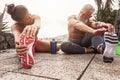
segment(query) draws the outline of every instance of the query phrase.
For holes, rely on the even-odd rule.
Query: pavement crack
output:
[[[8,59],[17,58],[16,56],[7,58],[3,59],[0,59],[0,60],[4,60]]]
[[[17,73],[27,75],[37,77],[45,78],[55,80],[61,80],[59,79],[50,77],[37,75],[24,73],[14,72],[13,70],[13,73]]]
[[[80,75],[77,79],[78,80],[80,80],[86,71],[93,60],[95,58],[96,54],[94,54],[92,58],[90,60],[85,68],[86,69],[83,69],[82,73]]]
[[[9,72],[22,74],[25,75],[37,77],[50,79],[55,80],[61,80],[59,79],[50,77],[37,75],[32,74],[22,73],[14,71],[12,71],[0,70],[1,71],[7,71],[1,74],[3,75]]]

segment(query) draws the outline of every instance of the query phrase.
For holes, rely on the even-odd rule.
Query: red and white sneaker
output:
[[[35,51],[34,50],[34,45],[35,39],[36,38],[32,37],[27,38],[26,36],[22,35],[20,35],[20,42],[18,42],[22,45],[27,45],[28,47],[28,52],[22,55],[21,60],[21,64],[22,64],[24,68],[29,68],[27,69],[31,68],[34,63],[35,63],[34,59],[33,55],[34,56]]]

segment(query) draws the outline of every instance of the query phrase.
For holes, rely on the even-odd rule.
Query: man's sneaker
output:
[[[112,63],[114,59],[114,53],[115,47],[116,47],[118,42],[118,38],[117,34],[112,34],[112,35],[107,32],[105,32],[104,35],[104,39],[105,43],[104,41],[105,48],[103,54],[103,61],[107,63]]]
[[[34,63],[35,63],[34,58],[33,56],[35,52],[34,51],[34,46],[35,38],[34,37],[30,37],[28,38],[23,35],[20,35],[20,42],[18,42],[22,45],[27,45],[28,47],[28,52],[23,54],[21,58],[21,64],[22,64],[24,68],[29,68],[27,69],[31,68]]]
[[[109,57],[103,56],[103,62],[107,63],[111,63],[115,60],[114,59],[113,57]]]

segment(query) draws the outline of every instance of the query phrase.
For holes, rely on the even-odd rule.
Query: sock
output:
[[[105,45],[105,49],[103,53],[103,60],[104,62],[108,62],[111,63],[114,59],[114,53],[115,47],[116,47],[118,42],[118,38],[116,34],[111,35],[107,32],[105,32],[104,35]]]

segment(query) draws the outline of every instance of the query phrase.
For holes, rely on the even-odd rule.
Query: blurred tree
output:
[[[119,9],[117,11],[115,21],[114,27],[115,25],[116,34],[118,35],[118,39],[120,42],[120,0],[119,3]]]
[[[0,13],[0,33],[1,31],[5,31],[6,28],[7,30],[7,23],[9,22],[3,22],[3,18],[6,10],[6,6],[7,6],[6,4],[2,13]]]
[[[106,2],[102,0],[95,0],[95,1],[97,5],[97,11],[95,15],[94,16],[94,20],[96,21],[100,21],[108,23],[114,24],[115,20],[115,17],[117,10],[113,10],[112,5],[113,7],[114,0],[106,0]]]
[[[12,33],[7,33],[9,32],[5,29],[8,29],[8,25],[6,24],[9,22],[4,22],[3,19],[6,9],[6,5],[7,6],[6,4],[3,11],[0,15],[0,50],[10,48],[15,48],[15,46],[14,37]]]

